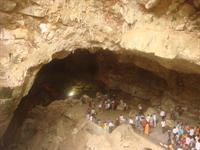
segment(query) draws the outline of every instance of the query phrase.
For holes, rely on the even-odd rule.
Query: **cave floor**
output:
[[[33,87],[33,92],[31,91],[30,93],[19,106],[15,117],[7,133],[8,137],[7,140],[9,144],[9,150],[41,150],[45,149],[50,150],[49,146],[53,144],[52,150],[66,150],[66,147],[75,147],[68,150],[81,150],[86,149],[84,143],[88,141],[83,141],[79,149],[75,143],[73,146],[74,138],[80,140],[77,136],[83,137],[89,140],[91,140],[84,131],[74,137],[73,132],[79,124],[83,124],[86,120],[85,116],[88,105],[86,104],[81,104],[80,99],[83,94],[87,94],[94,99],[96,105],[98,107],[99,101],[95,100],[96,91],[99,91],[104,94],[107,94],[109,97],[115,95],[117,100],[123,99],[129,106],[129,110],[125,111],[114,110],[110,111],[97,108],[97,118],[103,121],[114,120],[122,114],[126,117],[132,117],[134,118],[137,113],[137,109],[138,104],[142,104],[145,115],[156,113],[159,117],[160,108],[163,108],[167,113],[167,124],[172,128],[176,123],[170,117],[170,108],[179,106],[179,102],[173,101],[167,97],[153,98],[148,100],[133,96],[119,90],[111,90],[107,88],[101,83],[87,75],[79,77],[66,78],[66,75],[54,74],[48,81],[56,81],[57,85],[53,82],[49,84],[45,87],[40,85]],[[152,143],[159,147],[155,148],[160,149],[159,143],[167,143],[167,133],[162,134],[160,125],[158,122],[158,127],[151,129],[151,132],[149,136],[142,135],[138,133],[140,136],[152,144]],[[182,115],[176,119],[192,125],[197,125],[199,121],[193,111],[184,110]],[[103,142],[113,145],[109,141],[113,139],[115,144],[119,142],[115,137],[105,138],[109,135],[97,137],[107,139]],[[74,91],[77,95],[72,98],[68,98],[70,92]],[[91,143],[97,143],[91,146],[98,147],[97,141],[96,140]],[[128,133],[125,133],[125,136],[133,136]],[[118,150],[116,149],[109,148],[105,150]],[[138,131],[133,131],[135,137],[137,132]],[[51,92],[56,88],[57,92]],[[188,105],[182,105],[184,109]],[[100,129],[102,134],[105,130]],[[59,79],[61,80],[53,80],[53,78]],[[62,118],[63,114],[67,118]],[[65,140],[70,137],[72,137],[72,139]],[[119,150],[124,150],[121,146]],[[17,130],[13,129],[17,126]],[[55,142],[51,140],[55,138]],[[95,130],[100,127],[95,127]],[[34,89],[38,89],[35,92]],[[127,130],[130,130],[126,127]],[[61,149],[59,145],[61,145]]]
[[[47,107],[37,106],[29,113],[22,126],[20,127],[15,135],[16,139],[15,143],[11,147],[12,150],[33,150],[37,145],[38,140],[41,140],[45,143],[41,143],[42,146],[38,146],[38,150],[42,147],[48,147],[46,141],[42,138],[49,138],[53,139],[58,136],[63,136],[60,132],[64,132],[64,137],[72,136],[70,132],[74,132],[78,128],[79,124],[83,124],[87,120],[85,116],[85,112],[87,111],[88,105],[86,104],[80,104],[79,100],[75,99],[71,99],[69,100],[67,99],[63,101],[55,101]],[[97,112],[98,113],[97,118],[102,121],[114,120],[121,114],[128,117],[130,115],[130,111],[120,111],[116,110],[108,111],[98,109]],[[149,137],[139,134],[138,134],[152,143],[155,143],[160,149],[159,142],[165,142],[167,134],[162,134],[159,127],[153,130]],[[63,121],[60,126],[60,119],[56,119],[56,122],[54,117],[59,118],[59,117],[54,115],[58,115],[56,111],[59,111],[54,109],[54,107],[60,110],[59,114],[64,113],[64,116],[68,118]],[[71,148],[67,143],[74,143],[69,140],[64,144]],[[98,147],[97,143],[93,142],[93,147]],[[158,140],[158,134],[160,138],[162,135],[162,141]],[[48,114],[42,116],[43,112],[48,112]],[[100,134],[106,132],[99,126],[102,130]],[[78,134],[75,136],[84,136],[86,135]],[[78,147],[74,147],[73,150],[78,150]],[[125,136],[129,136],[130,133],[126,133]],[[115,141],[116,136],[113,136],[113,140]],[[107,150],[115,150],[113,149],[104,149]],[[66,107],[64,111],[62,111],[64,107]],[[56,112],[49,112],[50,110]],[[55,130],[61,130],[59,131],[53,131]],[[69,130],[67,132],[63,130]],[[96,128],[93,130],[97,130]],[[48,150],[51,148],[47,148]],[[66,149],[62,147],[64,149],[62,150]],[[129,127],[124,127],[127,128]],[[78,129],[81,130],[83,129]],[[126,149],[128,148],[123,148]]]
[[[86,121],[85,115],[89,104],[81,104],[80,99],[76,99],[70,98],[71,99],[59,100],[54,101],[46,107],[38,105],[34,108],[28,113],[27,117],[22,125],[18,130],[15,135],[15,140],[14,149],[10,148],[13,150],[34,150],[33,148],[38,144],[36,144],[40,138],[44,143],[41,143],[42,145],[49,146],[44,144],[46,141],[42,140],[42,137],[54,138],[58,136],[65,137],[72,136],[70,131],[74,131],[77,127],[77,124],[80,124]],[[122,114],[126,117],[134,117],[137,112],[137,106],[138,102],[142,104],[147,112],[145,114],[149,113],[149,108],[154,109],[150,107],[148,108],[149,102],[145,102],[141,100],[136,102],[131,102],[127,98],[126,101],[130,107],[128,111],[112,110],[108,110],[96,109],[97,113],[97,118],[101,120],[102,122],[110,120],[114,120]],[[167,143],[167,132],[164,134],[162,134],[160,125],[158,122],[158,127],[152,129],[150,135],[146,136],[142,134],[138,134],[149,141],[158,145],[161,143]],[[57,118],[62,117],[63,113],[66,118],[62,123],[62,127],[60,124],[60,120],[57,120]],[[62,130],[69,130],[63,135],[58,132],[65,132]],[[121,98],[129,97],[125,93]],[[64,144],[70,146],[66,143],[74,143],[70,140]],[[183,114],[181,118],[177,119],[179,120],[185,119]],[[95,101],[96,107],[100,101]],[[79,134],[76,136],[84,136]],[[76,146],[75,149],[79,150]],[[54,131],[56,133],[50,133]],[[96,147],[95,143],[93,146]],[[38,149],[40,150],[40,145]],[[56,113],[59,112],[59,115]],[[29,148],[26,146],[29,145]],[[159,112],[156,113],[159,114]],[[129,134],[126,135],[129,136]],[[56,117],[56,122],[55,120]],[[188,121],[191,122],[193,121]]]

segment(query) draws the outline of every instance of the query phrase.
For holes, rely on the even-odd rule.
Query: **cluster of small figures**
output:
[[[114,129],[115,128],[121,124],[125,124],[129,123],[129,124],[133,125],[133,120],[131,119],[126,118],[122,115],[118,116],[120,117],[116,119],[115,122],[111,120],[103,122],[102,123],[100,119],[97,119],[97,113],[95,109],[96,105],[95,105],[94,101],[88,100],[90,101],[85,101],[89,99],[88,96],[84,95],[83,96],[81,99],[82,103],[86,104],[87,102],[89,106],[87,110],[86,115],[87,120],[91,121],[92,122],[97,124],[102,127],[109,133],[111,133]],[[117,101],[115,96],[114,96],[110,98],[109,99],[107,95],[101,95],[97,93],[96,95],[96,99],[100,100],[100,102],[97,106],[99,109],[104,110],[115,110],[126,111],[129,109],[127,103],[122,100]]]
[[[173,128],[168,130],[168,145],[167,147],[171,150],[200,150],[200,128],[198,126],[194,127],[189,125],[185,125],[181,122],[178,122]]]
[[[97,113],[95,109],[97,106],[99,109],[106,110],[116,110],[127,111],[129,108],[128,104],[122,100],[116,100],[116,98],[115,96],[109,97],[106,95],[102,95],[98,93],[97,92],[95,100],[96,99],[97,99],[101,102],[96,106],[93,99],[92,101],[87,95],[83,95],[81,99],[82,103],[84,104],[88,104],[88,108],[86,114],[86,118],[90,121],[95,123],[101,126],[107,131],[110,133],[114,130],[113,129],[122,124],[129,124],[140,133],[144,133],[145,135],[149,135],[150,131],[150,128],[152,128],[156,127],[157,123],[157,116],[155,112],[154,114],[145,116],[143,112],[143,108],[141,104],[138,104],[138,114],[134,117],[126,117],[121,114],[121,115],[114,120],[116,121],[111,120],[103,122],[102,123],[100,119],[97,119]],[[165,120],[164,119],[161,121],[161,125],[163,128],[163,132],[164,134],[164,129],[166,126]],[[163,119],[165,116],[165,112],[163,111],[161,111],[161,116]]]
[[[158,122],[156,113],[151,114],[153,115],[148,115],[145,117],[146,116],[142,113],[141,106],[139,103],[139,110],[138,114],[134,117],[125,117],[125,116],[121,114],[121,115],[114,120],[116,121],[108,120],[110,121],[101,122],[101,120],[96,118],[97,114],[95,108],[88,107],[86,114],[86,118],[90,121],[95,123],[101,126],[107,131],[110,133],[114,130],[113,129],[122,124],[128,124],[130,125],[140,133],[142,134],[149,135],[150,131],[151,128],[155,128],[156,127]],[[166,127],[166,123],[163,116],[163,112],[162,110],[160,114],[162,119],[161,121],[161,125],[163,133],[165,133]]]
[[[167,126],[166,119],[166,112],[162,110],[161,108],[159,116],[160,114],[159,118],[156,113],[150,114],[149,116],[149,114],[145,116],[143,112],[143,108],[141,104],[138,104],[138,112],[136,116],[134,117],[126,117],[122,114],[114,120],[110,120],[103,122],[99,119],[97,117],[97,113],[95,109],[96,107],[95,103],[94,102],[90,100],[86,102],[86,101],[85,100],[89,98],[84,95],[81,101],[86,104],[87,103],[89,106],[87,110],[86,115],[87,120],[99,125],[100,126],[105,129],[108,133],[112,133],[113,130],[117,127],[122,124],[128,124],[132,126],[135,130],[142,134],[149,135],[150,133],[150,129],[153,128],[157,127],[158,122],[160,122],[160,125],[162,129],[163,134],[167,132],[168,136],[167,144],[165,144],[159,143],[163,146],[168,149],[173,150],[200,150],[200,128],[198,127],[194,127],[187,125],[183,125],[183,123],[179,122],[175,127],[171,129]],[[98,109],[109,110],[120,110],[125,111],[129,109],[129,106],[122,100],[119,101],[119,102],[114,99],[108,99],[107,95],[103,97],[103,98],[97,95],[97,99],[101,101],[99,105],[97,105]]]
[[[97,92],[95,100],[100,101],[100,102],[98,106],[99,109],[110,110],[124,110],[124,111],[128,110],[128,106],[126,102],[125,102],[121,99],[122,100],[117,100],[115,95],[114,95],[111,97],[110,98],[107,94],[103,95],[101,93]],[[89,104],[89,108],[93,108],[96,107],[94,101],[89,96],[85,95],[84,94],[81,98],[81,102],[84,104],[88,103]]]

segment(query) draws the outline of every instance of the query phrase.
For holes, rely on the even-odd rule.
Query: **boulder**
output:
[[[158,5],[160,1],[161,0],[137,0],[138,3],[144,5],[146,9],[151,9]]]
[[[16,28],[18,29],[12,30],[12,33],[16,39],[28,39],[28,30],[26,29],[20,28]]]
[[[49,30],[48,25],[44,23],[41,23],[39,26],[40,30],[42,34],[48,32]]]
[[[179,3],[177,2],[173,3],[168,7],[167,15],[171,14],[172,13],[176,12],[179,5]]]
[[[195,8],[191,5],[186,3],[182,5],[181,4],[180,10],[179,8],[178,15],[181,17],[188,17],[194,14],[195,12]]]
[[[42,17],[40,18],[45,17],[47,10],[39,6],[32,5],[32,6],[27,7],[19,11],[19,13],[30,16],[35,17]]]
[[[151,9],[158,5],[160,1],[161,0],[149,0],[147,4],[145,6],[146,9]]]
[[[181,25],[176,26],[175,30],[178,31],[183,31],[185,28],[185,24],[179,24]]]

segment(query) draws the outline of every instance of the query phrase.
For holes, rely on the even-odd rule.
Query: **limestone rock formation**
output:
[[[160,1],[161,0],[137,0],[138,3],[144,5],[146,9],[151,9],[158,5]]]
[[[0,7],[1,5],[0,10],[3,11],[8,12],[14,10],[15,6],[16,8],[16,3],[14,1],[8,0],[0,0]]]
[[[136,0],[97,0],[31,0],[33,1],[26,0],[22,1],[14,0],[0,0],[0,84],[0,129],[0,137],[1,137],[22,97],[28,94],[37,73],[43,65],[58,57],[63,58],[78,48],[88,49],[92,52],[97,48],[107,49],[129,56],[123,60],[156,73],[166,79],[170,78],[171,72],[162,71],[162,67],[168,69],[187,74],[189,73],[200,74],[200,38],[198,0],[194,0],[194,4],[187,1],[180,1]],[[124,84],[127,90],[134,91],[133,88]],[[150,11],[144,10],[138,2],[146,7]],[[4,92],[11,93],[5,97],[2,96]],[[130,53],[134,55],[134,59],[129,59]],[[137,60],[142,57],[142,61]],[[145,95],[140,92],[139,95]],[[150,96],[145,97],[150,99]]]
[[[30,6],[28,7],[23,9],[19,11],[21,13],[25,15],[36,17],[44,17],[46,15],[46,11],[48,11],[43,8],[39,6]]]

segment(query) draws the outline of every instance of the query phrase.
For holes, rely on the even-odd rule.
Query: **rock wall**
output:
[[[119,89],[125,92],[130,94],[135,97],[145,100],[149,100],[156,96],[161,98],[167,95],[173,100],[180,104],[189,105],[194,104],[193,106],[200,104],[199,102],[200,82],[200,78],[199,74],[192,74],[182,73],[172,70],[166,68],[149,58],[139,55],[133,54],[129,51],[125,51],[122,53],[114,53],[110,51],[97,51],[97,60],[99,68],[98,76],[97,78],[105,83],[109,88],[118,90]]]
[[[78,48],[85,48],[93,51],[97,48],[107,49],[123,53],[128,50],[133,54],[143,56],[164,67],[185,73],[200,73],[200,39],[199,0],[188,1],[182,0],[171,0],[167,1],[149,0],[66,0],[0,0],[0,94],[0,129],[0,136],[2,135],[17,105],[22,97],[27,94],[32,84],[34,77],[42,65],[47,63],[56,57],[63,57],[72,52]],[[146,66],[146,69],[151,69],[151,66]]]

